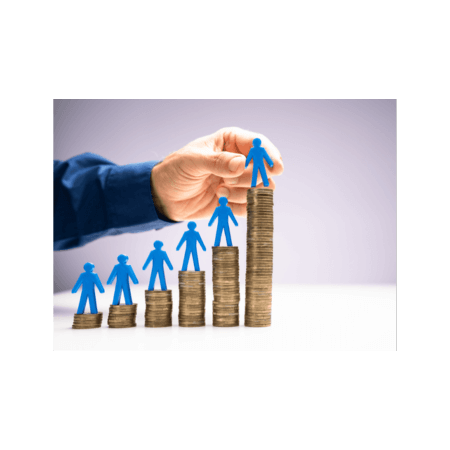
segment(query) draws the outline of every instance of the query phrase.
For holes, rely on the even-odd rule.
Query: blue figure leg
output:
[[[215,240],[214,246],[218,247],[219,245],[220,247],[220,242],[223,229],[223,225],[219,224],[217,228]]]
[[[199,271],[200,270],[199,266],[198,257],[196,249],[192,252],[192,253],[194,265],[195,271]]]
[[[80,301],[79,306],[77,312],[77,314],[83,314],[84,312],[87,300],[87,292],[83,291],[82,292],[80,297]]]
[[[95,291],[93,289],[92,291],[88,293],[90,309],[90,313],[93,314],[98,314],[96,303]]]
[[[150,279],[148,291],[152,291],[154,290],[154,286],[156,278],[156,272],[155,268],[152,268],[151,276]]]
[[[225,234],[226,238],[227,246],[232,246],[232,242],[229,227],[228,223],[224,228],[225,230]]]
[[[257,183],[258,166],[254,164],[253,167],[252,178],[251,187],[256,187]]]
[[[164,270],[162,269],[158,272],[161,288],[161,290],[167,290],[167,288],[165,278]]]
[[[191,252],[190,250],[186,250],[183,262],[182,271],[187,271],[187,270],[189,259]]]
[[[269,183],[265,168],[263,162],[263,166],[259,168],[263,182],[264,186],[267,187],[269,186]]]
[[[129,305],[133,304],[132,301],[130,287],[128,283],[125,283],[123,287],[122,287],[124,295],[125,300],[125,304]]]
[[[119,305],[120,301],[122,288],[119,282],[117,281],[116,283],[114,295],[112,304],[115,305]]]

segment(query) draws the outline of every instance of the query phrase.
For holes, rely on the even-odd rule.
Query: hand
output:
[[[246,201],[247,191],[251,185],[253,163],[245,170],[246,157],[253,144],[252,140],[259,136],[262,142],[261,146],[265,148],[273,162],[273,168],[267,170],[267,175],[269,179],[269,189],[275,189],[275,184],[272,177],[283,173],[283,163],[279,151],[266,137],[260,134],[234,127],[221,129],[210,135],[195,140],[170,155],[153,168],[151,177],[152,191],[156,207],[169,219],[176,221],[210,218],[218,205],[218,198],[224,196],[228,198],[228,205],[236,216],[246,217]],[[264,187],[259,173],[256,188]]]

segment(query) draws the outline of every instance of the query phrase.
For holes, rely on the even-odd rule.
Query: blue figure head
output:
[[[127,264],[126,263],[128,260],[129,259],[128,256],[122,254],[120,255],[119,255],[117,259],[118,259],[119,263],[123,264]]]
[[[88,272],[92,272],[95,266],[94,265],[94,264],[88,262],[83,266],[85,271]]]
[[[196,223],[192,221],[188,223],[188,226],[189,230],[195,230],[196,226]]]
[[[158,240],[154,242],[154,246],[157,250],[161,250],[161,249],[163,246],[163,242]]]
[[[220,197],[219,200],[219,204],[222,206],[226,206],[228,202],[228,199],[225,197]]]
[[[261,140],[259,138],[255,138],[253,141],[253,146],[256,147],[260,147],[261,145]]]

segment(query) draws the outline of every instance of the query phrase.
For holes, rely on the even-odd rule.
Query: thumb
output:
[[[211,174],[222,177],[235,177],[240,175],[244,172],[244,168],[246,159],[244,155],[223,151],[220,152],[211,151],[207,152],[202,152],[197,155],[196,162],[196,168],[202,175]]]

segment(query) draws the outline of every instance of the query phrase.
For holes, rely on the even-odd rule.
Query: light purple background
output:
[[[54,158],[63,160],[84,152],[97,153],[120,165],[149,160],[159,160],[193,140],[227,126],[237,126],[264,134],[274,143],[282,154],[285,172],[275,179],[277,185],[275,193],[274,283],[396,283],[396,100],[54,100]],[[186,228],[186,222],[160,230],[102,238],[78,249],[54,252],[54,292],[72,288],[87,261],[93,262],[104,285],[119,254],[126,253],[140,283],[148,283],[151,269],[141,270],[155,239],[161,240],[174,266],[174,271],[165,270],[168,284],[176,284],[183,257],[183,251],[176,252],[175,248]],[[208,251],[199,250],[200,268],[206,271],[207,282],[211,282],[211,247],[214,241],[215,227],[207,227],[207,220],[198,220],[198,227]],[[240,281],[245,281],[245,249],[246,219],[238,218],[239,227],[230,226],[234,245],[240,248]]]

